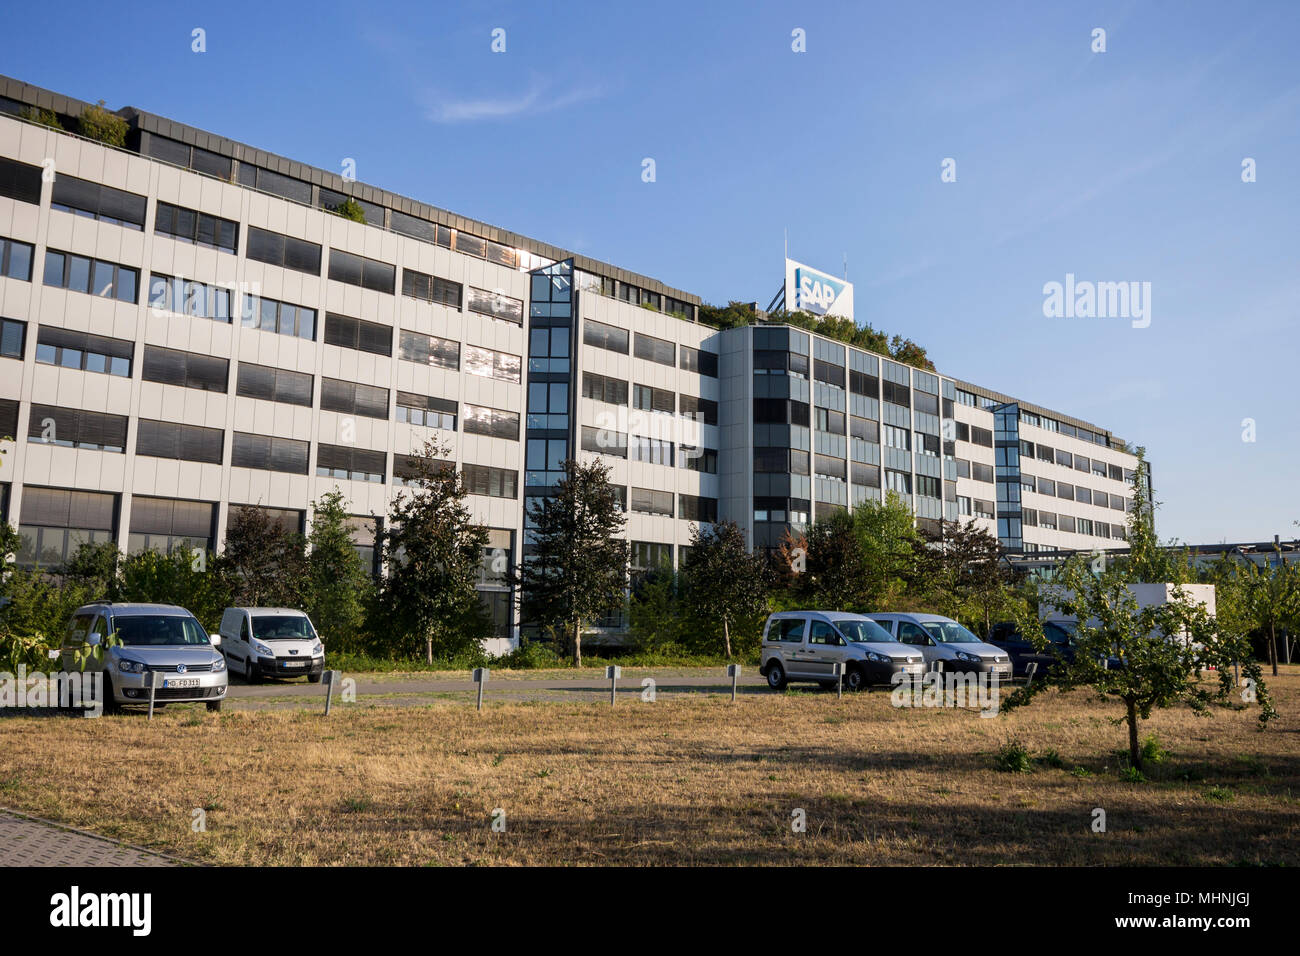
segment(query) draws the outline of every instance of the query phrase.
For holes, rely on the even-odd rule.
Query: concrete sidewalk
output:
[[[184,865],[184,861],[158,854],[117,841],[5,810],[0,810],[0,867],[38,866],[43,867],[69,866],[112,867],[162,867]]]

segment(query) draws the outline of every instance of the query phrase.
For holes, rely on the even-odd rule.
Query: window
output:
[[[30,165],[6,158],[0,157],[0,195],[9,198],[36,205],[41,203],[43,167]]]
[[[813,467],[814,473],[817,477],[830,479],[842,482],[847,479],[847,472],[846,463],[844,459],[819,454],[813,456]]]
[[[934,477],[922,475],[916,475],[915,480],[916,494],[920,496],[939,498],[942,491],[940,479]]]
[[[671,391],[638,384],[633,388],[633,407],[641,410],[673,414],[676,409],[676,395]]]
[[[233,434],[231,466],[305,475],[308,474],[308,463],[309,443],[305,441],[239,432]]]
[[[19,404],[18,400],[8,400],[0,399],[0,440],[12,440],[17,434]],[[7,516],[7,494],[8,484],[0,485],[0,518]]]
[[[232,253],[237,252],[238,223],[198,211],[159,201],[155,216],[155,232],[183,241]]]
[[[246,258],[317,276],[321,273],[321,245],[250,226],[248,232]]]
[[[213,538],[217,506],[208,502],[160,498],[134,495],[131,504],[130,531],[128,538],[128,552],[132,554],[151,549],[166,554],[176,548],[210,550],[214,548]]]
[[[1048,530],[1056,530],[1057,526],[1057,515],[1054,513],[1040,511],[1038,514],[1039,527]]]
[[[634,353],[635,357],[670,366],[674,366],[676,362],[675,349],[674,343],[636,332]]]
[[[464,370],[466,373],[519,384],[521,371],[521,357],[475,346],[466,346]]]
[[[883,445],[907,451],[911,451],[911,433],[906,429],[890,425],[882,426]]]
[[[1087,457],[1080,455],[1075,455],[1073,465],[1075,470],[1086,473],[1091,470],[1091,461]]]
[[[530,382],[528,386],[527,428],[532,429],[544,429],[567,430],[568,420],[569,387],[567,382]]]
[[[684,394],[678,396],[678,413],[703,424],[716,426],[718,422],[718,402]]]
[[[18,531],[22,539],[17,557],[18,564],[54,566],[61,564],[84,543],[103,543],[115,540],[117,494],[28,486],[24,488]]]
[[[994,518],[994,506],[992,502],[986,500],[974,499],[973,502],[974,513],[976,517],[989,518]]]
[[[977,481],[992,483],[994,480],[994,473],[993,466],[976,462],[972,462],[972,478]]]
[[[223,393],[227,392],[229,363],[226,358],[146,345],[143,350],[142,380]]]
[[[104,222],[123,226],[139,231],[143,229],[147,201],[146,197],[64,174],[60,174],[54,180],[51,199],[51,208],[76,213]]]
[[[937,416],[939,413],[938,397],[934,395],[918,390],[914,393],[914,406],[917,411]]]
[[[759,349],[755,348],[754,353],[754,375],[765,374],[786,375],[807,380],[809,372],[809,360],[807,355],[781,350]]]
[[[839,435],[845,435],[845,417],[844,413],[815,406],[814,411],[815,426],[817,430]]]
[[[778,641],[788,643],[803,643],[805,622],[803,618],[784,618],[774,623],[773,631],[780,630],[772,636]]]
[[[678,458],[682,466],[690,470],[702,473],[713,474],[717,473],[718,450],[689,446],[678,446]]]
[[[1061,532],[1075,533],[1077,529],[1076,519],[1074,517],[1063,515],[1058,515],[1058,527]]]
[[[391,227],[395,232],[431,243],[438,244],[450,248],[452,241],[451,229],[432,222],[402,213],[394,209],[390,211],[390,221]]]
[[[1050,463],[1055,461],[1055,450],[1040,443],[1036,449],[1038,460],[1045,461]]]
[[[11,239],[0,238],[0,276],[11,278],[22,281],[31,281],[34,250],[32,245]]]
[[[608,429],[597,428],[589,426],[582,426],[581,445],[582,450],[626,459],[628,455],[628,436],[624,433]]]
[[[956,389],[956,394],[958,403],[969,407],[978,407],[977,398],[973,393],[960,389]]]
[[[843,366],[817,359],[813,363],[815,380],[841,389],[845,387],[845,370]]]
[[[1025,527],[1036,527],[1038,524],[1038,512],[1034,509],[1023,509],[1022,514],[1022,522]]]
[[[396,265],[366,258],[331,248],[328,273],[329,279],[392,295],[395,291]]]
[[[327,344],[391,357],[393,328],[387,325],[349,317],[333,313],[326,313],[323,340]]]
[[[794,424],[806,427],[810,426],[810,407],[807,403],[782,399],[767,399],[757,398],[753,400],[754,410],[754,423],[759,424]]]
[[[51,286],[132,303],[137,301],[139,270],[109,262],[52,250],[47,250],[44,269],[44,285]]]
[[[1082,518],[1078,518],[1077,521],[1077,533],[1091,536],[1093,533],[1093,524],[1091,520]]]
[[[311,185],[307,182],[265,169],[242,161],[239,168],[239,184],[293,200],[308,205],[311,201]]]
[[[513,499],[517,499],[518,472],[504,469],[466,463],[462,470],[464,481],[469,494]]]
[[[679,367],[684,370],[697,372],[702,375],[718,378],[718,354],[681,345],[678,349],[679,353]]]
[[[203,283],[154,273],[149,280],[148,302],[154,313],[169,312],[229,323],[232,317],[231,306],[232,287]]]
[[[28,438],[30,442],[117,453],[125,453],[128,417],[79,409],[33,404],[30,410]]]
[[[1095,476],[1104,478],[1107,477],[1107,465],[1103,462],[1093,458],[1092,463],[1091,474]]]
[[[272,523],[291,533],[301,533],[304,526],[305,513],[300,510],[264,507],[259,505],[241,505],[232,503],[229,507],[229,520],[233,521],[240,513],[247,509],[251,509],[264,513]]]
[[[351,414],[380,419],[387,419],[389,394],[387,389],[355,382],[323,377],[320,404],[321,409],[346,414]]]
[[[879,426],[877,422],[872,420],[850,416],[850,434],[852,438],[875,444],[879,444]]]
[[[633,435],[628,437],[628,456],[630,460],[670,466],[674,465],[674,446],[672,442],[665,440]]]
[[[466,404],[463,429],[468,433],[519,441],[520,417],[518,413]]]
[[[1092,504],[1092,492],[1088,489],[1081,486],[1076,486],[1075,493],[1075,498],[1076,502],[1088,504]]]
[[[628,355],[629,347],[629,333],[625,330],[590,320],[586,320],[583,327],[585,344]]]
[[[957,496],[957,508],[959,516],[972,516],[972,498],[965,496]]]
[[[916,435],[916,451],[920,454],[933,457],[939,457],[940,451],[940,441],[939,436],[917,432]]]
[[[1109,507],[1113,510],[1127,511],[1124,497],[1119,495],[1113,495],[1109,495]]]
[[[809,452],[779,447],[755,447],[754,452],[754,472],[759,473],[790,473],[807,476],[810,472],[810,459]]]
[[[628,402],[628,382],[596,374],[583,372],[583,397],[610,404],[627,406]]]
[[[396,420],[410,424],[453,431],[457,430],[458,406],[456,401],[421,395],[416,393],[398,391],[396,398]]]
[[[130,341],[43,325],[38,328],[36,361],[43,364],[110,374],[131,378],[134,343]]]
[[[672,492],[667,492],[650,489],[631,487],[630,492],[630,510],[634,512],[672,517],[674,513],[674,496]]]
[[[315,341],[316,311],[312,309],[271,299],[245,296],[242,323],[244,327]]]
[[[1036,485],[1036,480],[1033,476],[1021,473],[1020,477],[1020,481],[1022,492],[1034,492],[1037,490]]]
[[[971,462],[963,459],[955,459],[956,465],[956,469],[958,478],[971,478]]]
[[[910,390],[908,386],[888,381],[884,381],[883,386],[883,400],[910,409]]]
[[[458,370],[460,366],[460,344],[453,341],[413,332],[402,330],[399,337],[399,358],[405,360],[451,370]]]
[[[877,488],[881,488],[880,466],[854,462],[851,465],[851,480],[854,485]]]
[[[1038,478],[1036,482],[1038,493],[1046,496],[1053,497],[1056,495],[1056,483],[1052,480],[1044,478]]]
[[[523,301],[497,292],[470,287],[468,291],[467,306],[469,311],[523,326]]]
[[[1072,467],[1072,456],[1069,452],[1061,450],[1057,450],[1055,454],[1057,464],[1067,468]]]
[[[313,391],[313,378],[311,374],[242,362],[238,365],[236,395],[308,407],[312,405]]]
[[[461,308],[462,285],[451,281],[407,268],[402,269],[402,294],[419,300],[457,310]]]
[[[686,494],[678,494],[678,518],[698,522],[717,522],[718,502],[716,498],[695,496]]]
[[[358,448],[351,446],[339,446],[322,443],[318,445],[316,475],[320,477],[329,477],[347,480],[381,483],[385,482],[387,457],[385,452]]]
[[[21,321],[10,319],[0,319],[0,356],[22,360],[24,356],[26,323]]]
[[[1061,499],[1074,500],[1074,496],[1075,490],[1073,485],[1062,482],[1058,482],[1057,487],[1057,497]]]
[[[136,455],[215,464],[221,464],[223,460],[224,431],[219,428],[208,428],[169,422],[142,419],[138,421]]]
[[[530,372],[549,372],[568,373],[570,369],[569,355],[570,351],[569,335],[571,330],[567,327],[533,327],[529,333],[529,360],[528,364]]]
[[[971,443],[990,448],[993,447],[993,434],[991,430],[977,427],[973,425],[970,428],[970,439]]]
[[[910,495],[912,490],[911,477],[909,474],[891,469],[885,469],[885,481],[887,489],[902,495]]]
[[[384,222],[384,207],[324,187],[320,187],[317,191],[317,202],[319,206],[327,211],[336,213],[349,199],[361,208],[364,221],[368,224],[382,227]]]

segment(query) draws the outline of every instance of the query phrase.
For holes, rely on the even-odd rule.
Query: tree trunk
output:
[[[1270,620],[1269,637],[1269,659],[1273,676],[1278,676],[1278,660],[1275,623]]]
[[[724,627],[724,644],[726,656],[730,660],[732,656],[729,632],[729,625],[728,620],[724,617],[723,621]]]
[[[573,627],[574,667],[581,667],[582,662],[581,647],[581,626],[580,621],[575,620]]]
[[[1129,736],[1129,744],[1131,765],[1140,772],[1142,768],[1142,759],[1138,736],[1138,718],[1136,704],[1133,700],[1126,701]]]
[[[432,643],[433,645],[432,635],[426,632],[426,660],[429,665],[433,665]]]

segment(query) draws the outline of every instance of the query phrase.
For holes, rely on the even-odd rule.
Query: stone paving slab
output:
[[[0,867],[25,866],[152,867],[181,865],[179,861],[116,841],[0,810]]]

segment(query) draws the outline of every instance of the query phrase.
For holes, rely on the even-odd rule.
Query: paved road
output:
[[[85,866],[102,867],[177,866],[180,861],[109,839],[54,825],[32,818],[0,810],[0,867],[21,866]]]
[[[485,698],[542,696],[551,697],[568,693],[586,696],[609,692],[610,683],[602,678],[529,678],[490,680],[485,689]],[[476,686],[470,679],[421,678],[377,680],[363,676],[356,679],[356,695],[421,695],[475,692]],[[237,675],[232,680],[228,695],[230,700],[296,697],[324,697],[325,685],[307,683],[303,680],[277,681],[254,685],[245,685]],[[730,680],[724,674],[717,676],[654,676],[656,692],[730,693]],[[617,691],[621,695],[641,695],[643,676],[620,678]],[[739,678],[739,686],[747,690],[766,686],[763,678],[752,672]]]

